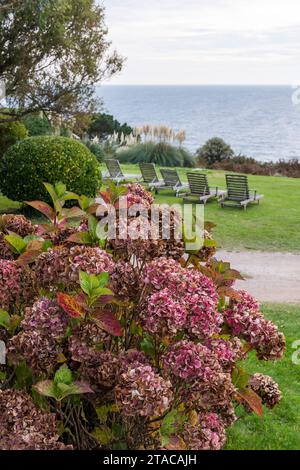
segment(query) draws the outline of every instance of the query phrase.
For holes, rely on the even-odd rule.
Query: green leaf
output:
[[[235,387],[239,390],[241,390],[245,389],[248,384],[250,376],[249,375],[243,368],[236,367],[233,369],[232,376],[232,382]]]
[[[10,321],[11,319],[9,313],[4,310],[0,308],[0,326],[4,327],[4,328],[8,329],[10,325]]]
[[[8,235],[7,235],[4,237],[6,241],[10,246],[14,252],[14,253],[19,254],[21,254],[26,248],[27,244],[23,239],[23,238],[16,234],[12,234],[12,233]]]
[[[67,189],[65,184],[61,182],[59,182],[55,184],[54,189],[55,192],[58,197],[61,198],[65,195]],[[51,184],[50,187],[51,185],[53,189],[53,187]],[[45,185],[46,187],[46,184]]]
[[[66,364],[63,364],[57,371],[55,374],[54,379],[54,383],[56,384],[60,383],[69,385],[73,383],[73,376],[71,371]]]
[[[99,287],[105,287],[109,280],[109,273],[107,272],[103,272],[98,275],[97,276],[99,284]]]
[[[79,275],[80,285],[83,292],[89,296],[91,295],[92,290],[92,286],[91,275],[83,271],[80,271]]]
[[[89,232],[77,232],[73,234],[67,239],[68,242],[72,242],[74,243],[88,245],[93,243],[93,241],[91,235],[90,236]]]
[[[78,201],[80,206],[83,211],[86,211],[89,207],[91,203],[92,199],[91,199],[84,195],[78,197]]]
[[[91,215],[88,218],[88,226],[89,232],[93,239],[96,240],[97,240],[97,230],[98,220],[95,216]]]
[[[144,353],[149,356],[153,359],[155,359],[155,346],[153,340],[151,336],[147,334],[145,334],[142,342],[141,343],[141,348]]]
[[[41,381],[39,382],[33,387],[40,395],[57,399],[57,393],[55,385],[53,381],[49,380],[44,380],[46,381]]]

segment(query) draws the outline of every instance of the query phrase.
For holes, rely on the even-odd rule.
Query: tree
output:
[[[214,137],[206,142],[201,148],[197,150],[196,154],[199,162],[201,163],[203,161],[208,164],[208,166],[212,165],[219,162],[226,160],[233,157],[234,153],[232,149],[222,138]]]
[[[134,131],[131,127],[125,123],[121,125],[119,121],[115,119],[112,115],[103,113],[97,113],[93,115],[88,131],[88,134],[92,137],[97,136],[100,140],[104,140],[110,135],[111,135],[115,132],[119,133],[119,137],[122,133],[125,135],[129,135]]]
[[[123,60],[115,51],[110,51],[110,43],[107,38],[107,29],[104,16],[104,7],[97,5],[96,0],[30,0],[24,1],[2,0],[0,11],[0,80],[5,81],[7,102],[10,109],[3,111],[6,120],[14,121],[27,114],[39,111],[62,114],[66,119],[76,113],[95,109],[94,85],[102,80],[111,76],[121,69]]]

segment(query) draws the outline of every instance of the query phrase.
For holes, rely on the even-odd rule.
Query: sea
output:
[[[181,129],[185,129],[187,137],[184,146],[193,153],[212,137],[221,137],[232,147],[236,154],[242,154],[263,161],[275,161],[282,159],[300,158],[300,88],[289,86],[164,86],[106,85],[97,88],[97,94],[103,101],[103,111],[113,114],[121,123],[125,122],[133,127],[139,127],[144,124],[165,124],[177,131]]]

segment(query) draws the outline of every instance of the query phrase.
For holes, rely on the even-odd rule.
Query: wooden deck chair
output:
[[[116,159],[105,159],[104,161],[106,165],[108,171],[108,175],[104,175],[104,179],[107,178],[112,180],[117,184],[127,179],[138,179],[138,175],[126,174],[123,173],[122,169],[118,160]]]
[[[186,195],[185,193],[183,200],[186,202],[196,202],[205,204],[209,199],[222,197],[225,195],[225,191],[221,190],[217,187],[213,188],[210,188],[207,178],[207,175],[195,172],[187,173],[187,177],[190,191]]]
[[[258,194],[256,190],[249,190],[248,181],[248,177],[243,175],[236,175],[228,174],[226,176],[227,192],[225,196],[220,200],[220,204],[222,208],[225,206],[232,206],[243,207],[245,211],[248,204],[256,201],[259,205],[260,200],[265,196]]]
[[[179,195],[180,191],[185,190],[189,187],[187,183],[182,183],[178,173],[177,170],[171,169],[160,169],[161,173],[163,177],[165,188],[172,189],[175,193],[176,197]]]
[[[156,189],[154,190],[158,193],[158,189],[162,189],[164,186],[164,181],[160,180],[157,174],[155,166],[153,163],[140,163],[139,165],[142,176],[143,181],[142,185],[143,184],[147,185],[150,190]]]

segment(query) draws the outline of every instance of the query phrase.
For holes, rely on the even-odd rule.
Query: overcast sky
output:
[[[108,82],[112,84],[300,84],[300,0],[103,0],[106,7],[106,20],[113,45],[127,60],[120,75]]]

